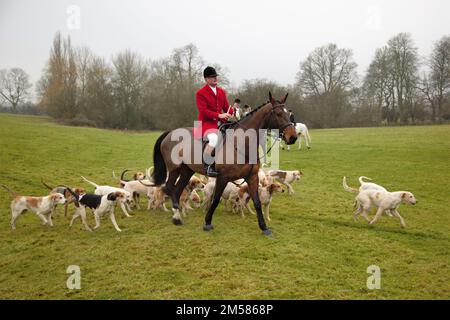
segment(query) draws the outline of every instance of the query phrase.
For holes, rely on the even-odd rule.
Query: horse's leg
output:
[[[263,232],[263,234],[267,236],[271,236],[272,234],[271,230],[267,228],[264,218],[262,210],[261,202],[259,198],[258,189],[258,175],[256,174],[250,177],[247,181],[248,187],[248,192],[253,201],[256,210],[258,222],[260,228]]]
[[[308,140],[310,139],[308,130],[306,130],[305,136],[305,140],[307,148],[310,149],[310,146]]]
[[[169,171],[168,177],[164,187],[162,188],[163,192],[171,198],[172,202],[172,207],[175,208],[175,204],[173,198],[173,194],[175,190],[175,184],[180,174],[181,168],[177,168],[171,171]],[[155,206],[159,205],[160,204],[155,201]],[[178,208],[178,204],[177,203],[176,208]]]
[[[213,225],[211,223],[213,214],[220,201],[223,192],[228,183],[228,180],[225,180],[220,177],[217,177],[214,192],[213,199],[208,209],[208,211],[206,215],[205,216],[205,224],[203,228],[204,231],[209,231],[213,229]]]
[[[171,193],[172,201],[173,205],[172,210],[174,214],[172,218],[172,222],[176,225],[181,225],[182,221],[179,208],[179,200],[182,193],[184,189],[187,185],[189,183],[189,179],[190,179],[194,172],[189,168],[187,166],[183,166],[180,172],[180,176],[174,190]]]
[[[180,174],[181,168],[177,168],[169,172],[168,177],[164,187],[162,189],[165,194],[171,197],[171,195],[174,191],[176,181],[178,178]]]

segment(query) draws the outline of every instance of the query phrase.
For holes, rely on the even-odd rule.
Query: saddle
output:
[[[221,124],[218,129],[218,134],[220,133],[223,139],[226,134],[226,129],[227,129],[236,122],[232,121],[228,121]],[[206,136],[202,138],[202,153],[209,142],[209,140]],[[211,156],[215,157],[215,148],[214,148],[211,154]]]

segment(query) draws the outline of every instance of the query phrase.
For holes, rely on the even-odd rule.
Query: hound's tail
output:
[[[167,174],[167,169],[164,158],[161,151],[161,146],[162,142],[166,136],[170,133],[170,131],[166,131],[158,138],[155,144],[154,149],[153,155],[154,167],[155,167],[154,171],[152,175],[154,182],[155,185],[158,186],[164,184],[166,180]]]
[[[50,186],[45,182],[43,178],[41,178],[41,182],[44,186],[50,190],[53,190],[54,188]]]
[[[150,179],[150,178],[153,174],[154,168],[152,165],[151,167],[146,169],[146,171],[145,178]]]
[[[5,185],[1,184],[0,185],[0,186],[7,190],[14,198],[18,196],[17,193],[12,190]]]
[[[366,182],[362,180],[364,179],[368,180],[372,180],[373,179],[364,176],[360,176],[358,180],[359,180],[360,184],[361,184],[365,183]]]
[[[89,179],[84,178],[86,177],[81,176],[82,179],[88,183],[92,185],[96,188],[100,187],[99,186],[93,182],[88,180]]]
[[[123,171],[122,172],[120,178],[121,182],[124,181],[124,182],[128,182],[130,180],[125,180],[124,176],[126,172],[131,171],[127,169]]]
[[[344,175],[342,184],[344,189],[349,192],[354,193],[359,193],[359,190],[356,189],[348,186],[346,181],[346,177]]]
[[[121,188],[123,188],[127,181],[123,180],[119,178],[115,175],[115,171],[113,169],[112,174],[113,178],[117,180]]]

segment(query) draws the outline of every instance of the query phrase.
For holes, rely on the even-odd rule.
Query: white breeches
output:
[[[208,145],[214,148],[217,146],[218,140],[218,135],[215,133],[210,133],[206,136],[208,139],[209,140]]]

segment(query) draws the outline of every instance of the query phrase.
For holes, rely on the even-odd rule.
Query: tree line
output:
[[[450,35],[446,35],[434,43],[431,54],[427,57],[420,57],[410,34],[400,33],[389,40],[386,45],[376,50],[372,61],[362,77],[357,74],[357,66],[351,49],[339,47],[335,44],[328,44],[315,49],[300,63],[295,82],[287,87],[265,79],[246,80],[237,88],[231,88],[227,69],[217,65],[213,65],[221,76],[220,85],[227,89],[230,104],[237,98],[254,108],[266,101],[269,89],[277,97],[289,92],[288,107],[293,110],[297,122],[303,122],[314,128],[408,124],[439,123],[450,120]],[[126,50],[113,56],[111,63],[93,53],[89,48],[73,46],[69,37],[64,38],[58,32],[54,38],[49,58],[41,78],[37,84],[38,101],[37,108],[55,118],[70,124],[122,129],[142,129],[161,130],[191,125],[197,116],[195,93],[203,84],[202,71],[206,64],[195,45],[191,44],[173,50],[170,56],[156,60],[147,60],[137,53]],[[16,112],[30,87],[28,77],[22,69],[0,70],[0,97]]]

